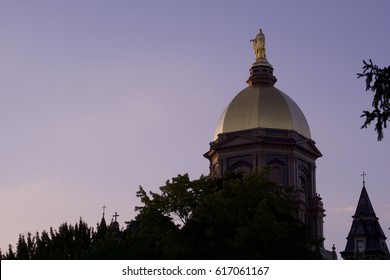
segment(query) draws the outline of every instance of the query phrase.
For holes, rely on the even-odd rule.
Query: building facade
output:
[[[261,29],[252,41],[255,54],[255,60],[250,69],[250,74],[247,82],[248,86],[236,95],[223,112],[217,124],[213,140],[210,144],[210,150],[203,155],[210,161],[210,175],[217,178],[228,172],[248,173],[268,167],[270,179],[280,185],[294,188],[294,198],[297,208],[297,215],[305,224],[309,225],[311,238],[317,240],[324,240],[323,221],[325,214],[322,200],[316,190],[316,160],[322,155],[312,138],[308,123],[303,113],[297,104],[285,93],[274,86],[277,80],[273,73],[274,68],[266,58],[265,37]]]

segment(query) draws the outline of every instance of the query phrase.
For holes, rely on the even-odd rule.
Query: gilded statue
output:
[[[262,29],[259,29],[259,33],[256,35],[255,39],[252,39],[251,42],[252,42],[256,58],[256,61],[261,60],[266,60],[265,40],[265,37],[262,31]]]

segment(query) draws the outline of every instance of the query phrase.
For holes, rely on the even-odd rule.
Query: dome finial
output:
[[[274,85],[277,80],[273,73],[273,67],[266,58],[265,40],[265,36],[260,28],[259,31],[255,38],[251,40],[253,47],[255,53],[256,59],[252,66],[250,70],[250,76],[247,82],[250,86],[258,84],[267,84]]]
[[[265,36],[262,31],[262,29],[259,29],[259,31],[255,38],[251,40],[255,54],[256,58],[256,61],[263,60],[267,60],[266,57],[265,40]]]

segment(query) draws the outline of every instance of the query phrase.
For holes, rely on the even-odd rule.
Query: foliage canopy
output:
[[[203,177],[197,180],[191,180],[187,174],[173,178],[160,187],[160,192],[146,192],[141,186],[137,192],[142,204],[136,208],[138,214],[124,230],[114,230],[102,223],[98,227],[96,231],[81,220],[74,227],[67,224],[61,225],[58,230],[43,231],[41,235],[32,236],[29,232],[27,239],[21,234],[14,253],[11,246],[3,258],[14,259],[317,259],[322,258],[317,250],[312,250],[319,244],[309,239],[306,225],[294,217],[295,208],[291,200],[290,190],[279,186],[267,180],[263,173],[255,173],[246,176],[230,175],[218,179]]]
[[[384,136],[383,130],[387,128],[387,123],[390,117],[390,67],[379,68],[377,65],[373,64],[371,58],[368,63],[363,60],[363,73],[357,73],[358,78],[365,78],[366,84],[366,91],[372,91],[374,94],[372,103],[373,111],[363,111],[361,117],[365,117],[365,121],[361,128],[367,128],[367,126],[371,124],[371,122],[376,120],[375,129],[377,133],[377,137],[378,141],[382,140]]]

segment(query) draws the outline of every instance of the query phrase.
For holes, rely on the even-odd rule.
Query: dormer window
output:
[[[357,252],[359,253],[363,253],[365,250],[365,241],[363,239],[360,239],[356,240],[356,247],[355,247]]]

